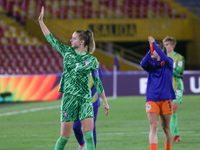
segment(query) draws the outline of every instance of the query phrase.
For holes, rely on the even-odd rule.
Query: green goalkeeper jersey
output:
[[[185,66],[184,67],[185,62],[184,57],[176,52],[173,52],[175,53],[171,55],[167,55],[172,58],[174,62],[173,67],[173,75],[172,79],[174,91],[178,90],[176,89],[183,90],[184,90],[184,88],[183,84],[181,84],[179,83],[184,81],[182,81],[184,68]]]
[[[80,54],[73,48],[63,44],[53,37],[53,36],[50,32],[50,34],[46,36],[47,41],[63,56],[63,71],[60,83],[59,90],[59,91],[63,93],[67,93],[85,98],[91,98],[91,91],[89,87],[89,80],[90,72],[92,72],[93,81],[98,93],[103,93],[104,91],[98,72],[98,62],[96,58],[92,55],[86,52],[81,54]]]

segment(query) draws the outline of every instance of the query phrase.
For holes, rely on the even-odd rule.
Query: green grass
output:
[[[142,97],[119,97],[116,99],[109,100],[110,110],[109,115],[105,116],[102,106],[99,108],[99,112],[97,120],[97,150],[149,150],[148,134],[149,130],[149,125],[145,111],[145,97],[141,96]],[[60,120],[59,107],[54,109],[35,111],[34,112],[22,113],[5,116],[0,116],[0,150],[53,150],[56,142],[60,134]],[[179,129],[182,141],[181,142],[172,144],[172,150],[200,150],[200,132],[199,128],[200,122],[199,116],[200,96],[184,96],[183,103],[179,106],[178,115],[178,119]],[[40,107],[59,106],[61,101],[52,101],[50,102],[37,102],[15,103],[0,104],[0,115],[10,112],[27,110]],[[78,144],[73,134],[72,134],[70,139],[65,148],[69,150],[77,150]],[[164,148],[163,133],[160,125],[159,124],[158,137],[158,150],[163,150]]]

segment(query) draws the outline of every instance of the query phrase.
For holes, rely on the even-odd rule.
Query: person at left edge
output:
[[[43,21],[44,13],[44,7],[42,7],[38,20],[43,33],[47,40],[63,57],[63,72],[60,83],[59,91],[63,93],[62,97],[61,110],[61,133],[60,137],[57,141],[55,146],[55,150],[63,150],[70,137],[74,122],[80,118],[83,129],[83,133],[86,144],[86,150],[95,150],[93,138],[93,117],[94,119],[93,108],[91,98],[91,91],[89,87],[89,77],[91,71],[92,73],[94,84],[103,101],[104,112],[108,115],[109,107],[101,81],[99,78],[98,67],[98,62],[96,58],[91,54],[95,49],[95,44],[93,36],[93,32],[90,30],[78,30],[74,32],[70,41],[72,46],[70,47],[61,43],[56,39],[53,36],[49,30],[46,26]]]
[[[96,88],[94,87],[94,83],[92,77],[92,75],[90,75],[89,80],[89,86],[91,90],[91,95],[93,104],[94,118],[94,124],[93,135],[95,147],[96,147],[97,140],[96,135],[96,123],[98,111],[100,104],[100,97],[98,93],[97,92]],[[78,150],[84,150],[85,148],[85,140],[84,142],[83,134],[81,128],[81,124],[80,120],[79,120],[75,122],[73,128],[75,136],[79,144]],[[98,68],[100,80],[102,81],[102,72],[100,64],[99,65],[99,70]]]

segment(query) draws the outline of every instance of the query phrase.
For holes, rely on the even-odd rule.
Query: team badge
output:
[[[148,103],[147,110],[150,110],[151,109],[151,105],[149,104]]]
[[[179,61],[178,66],[182,66],[183,64],[183,62],[181,61]]]
[[[63,113],[65,118],[69,117],[68,116],[68,112],[65,112]]]
[[[94,70],[93,72],[92,70],[92,76],[95,77],[99,76],[99,74],[98,70]]]
[[[87,66],[88,66],[90,62],[88,61],[90,60],[85,60],[84,65]]]
[[[162,67],[165,63],[165,61],[162,61],[160,64]]]

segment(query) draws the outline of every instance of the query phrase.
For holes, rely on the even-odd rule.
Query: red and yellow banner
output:
[[[0,79],[0,95],[1,93],[0,100],[1,102],[8,101],[13,101],[11,102],[18,101],[49,101],[56,100],[62,97],[60,92],[58,92],[60,77],[62,76],[58,75],[51,74],[49,75],[19,75],[1,76]]]

